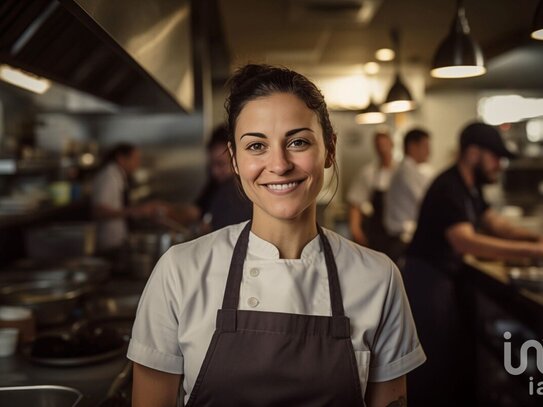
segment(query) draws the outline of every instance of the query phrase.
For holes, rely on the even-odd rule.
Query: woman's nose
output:
[[[268,167],[270,171],[280,175],[285,173],[293,168],[293,164],[289,159],[287,152],[282,148],[278,148],[271,152]]]

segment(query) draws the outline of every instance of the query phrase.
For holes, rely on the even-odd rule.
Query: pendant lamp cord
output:
[[[455,30],[460,33],[469,34],[470,30],[468,22],[466,17],[464,5],[464,0],[457,0],[457,4],[456,15],[453,21],[452,30]]]
[[[395,28],[392,28],[390,33],[392,42],[393,48],[396,54],[395,63],[396,73],[398,74],[399,73],[400,61],[400,38],[398,29],[394,27]]]

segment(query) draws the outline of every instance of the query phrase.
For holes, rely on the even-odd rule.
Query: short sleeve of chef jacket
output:
[[[371,355],[368,382],[380,382],[392,380],[405,374],[422,364],[427,359],[420,344],[400,272],[392,261],[388,261],[391,269],[387,293],[382,306],[382,314],[371,347]]]
[[[244,223],[224,228],[195,240],[172,247],[160,260],[149,279],[140,301],[128,351],[128,358],[147,367],[174,374],[185,374],[185,387],[190,393],[214,331],[217,311],[221,307],[232,251]],[[345,311],[351,322],[351,337],[359,369],[363,364],[368,381],[383,382],[404,375],[424,362],[426,358],[419,342],[399,271],[387,256],[358,245],[325,228],[336,261]],[[322,246],[318,236],[305,247],[299,260],[278,259],[279,251],[270,243],[251,234],[241,286],[239,309],[251,310],[247,300],[256,295],[260,300],[257,311],[268,311],[330,316],[331,312],[328,282]],[[258,277],[254,277],[248,272],[260,269]]]

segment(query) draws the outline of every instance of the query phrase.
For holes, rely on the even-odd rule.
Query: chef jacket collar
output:
[[[249,256],[261,259],[265,259],[276,260],[280,259],[280,254],[278,248],[274,245],[258,236],[251,231],[249,236],[248,251]],[[322,250],[320,238],[318,234],[311,241],[306,244],[301,253],[301,260],[307,260],[313,258]]]

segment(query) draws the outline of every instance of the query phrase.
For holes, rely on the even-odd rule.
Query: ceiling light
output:
[[[415,109],[415,103],[409,91],[397,73],[394,83],[391,88],[388,94],[386,99],[381,108],[382,111],[386,113],[396,113],[408,111]]]
[[[370,101],[369,105],[358,113],[355,117],[356,123],[361,124],[379,124],[385,122],[386,118],[385,114],[379,110],[378,106],[372,101]]]
[[[399,53],[400,47],[399,34],[396,30],[392,30],[391,35],[395,50],[398,55],[396,59],[395,69],[396,73],[394,82],[388,93],[385,101],[381,107],[382,112],[387,113],[398,113],[413,110],[415,107],[415,103],[408,89],[401,79],[399,71],[399,66],[400,60]]]
[[[380,72],[380,65],[376,62],[366,62],[368,63],[364,64],[364,72],[368,75],[374,75]]]
[[[536,10],[536,11],[533,22],[532,29],[531,37],[537,40],[543,40],[543,0],[541,0]]]
[[[25,71],[11,67],[7,65],[0,65],[0,79],[11,84],[36,93],[41,94],[45,93],[50,88],[51,84],[49,80],[41,78]]]
[[[458,0],[456,14],[449,32],[446,38],[442,41],[434,55],[431,72],[431,76],[438,78],[463,78],[483,75],[486,71],[483,54],[479,46],[470,35],[470,30],[462,0]]]
[[[377,50],[375,54],[376,59],[380,61],[386,62],[394,60],[395,56],[395,51],[391,49],[387,48],[382,48],[378,50]]]

